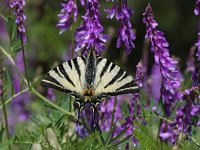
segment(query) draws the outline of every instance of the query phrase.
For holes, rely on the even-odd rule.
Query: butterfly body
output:
[[[80,110],[85,107],[88,102],[94,110],[96,108],[97,104],[101,102],[104,97],[111,96],[139,92],[139,88],[135,83],[133,78],[129,75],[122,69],[113,63],[104,58],[100,57],[95,54],[94,50],[91,49],[86,56],[77,57],[62,64],[54,68],[45,75],[41,83],[43,86],[53,88],[63,92],[69,93],[71,95],[75,97],[75,103],[78,109]]]

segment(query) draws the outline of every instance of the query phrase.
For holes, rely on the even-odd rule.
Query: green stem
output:
[[[8,54],[6,50],[4,50],[0,45],[0,49],[3,53],[10,61],[12,65],[16,68],[18,74],[22,77],[23,81],[27,84],[27,80],[24,76],[20,71],[16,65],[15,62],[9,53]]]
[[[20,95],[29,91],[31,90],[28,88],[25,89],[15,94],[12,94],[12,95],[9,99],[5,100],[4,104],[8,104],[10,102],[15,98]],[[34,87],[33,86],[38,83],[39,80],[35,82],[30,86]],[[0,111],[2,109],[2,105],[0,105]],[[26,82],[26,84],[27,84],[27,83]]]
[[[27,68],[27,66],[25,54],[24,45],[22,37],[22,35],[20,35],[21,39],[21,44],[23,56],[23,60],[25,72],[26,80],[27,78],[28,87],[31,88],[30,84],[29,79]]]
[[[74,24],[72,24],[72,60],[74,58]],[[72,96],[70,96],[70,101],[69,101],[69,112],[73,112],[74,110],[73,110],[73,102],[74,101]],[[69,130],[69,125],[71,124],[69,123],[71,119],[70,117],[68,117],[68,125],[67,125],[67,131]],[[67,133],[68,133],[68,132]]]
[[[8,19],[1,13],[0,12],[0,17],[6,22],[8,22]]]
[[[6,132],[7,140],[9,140],[9,130],[8,121],[6,108],[4,104],[4,96],[3,81],[3,59],[1,51],[0,54],[0,79],[1,83],[0,86],[0,90],[3,90],[1,92],[1,96],[0,94],[3,108],[3,112],[5,123]],[[9,149],[11,149],[10,144],[9,145]]]
[[[11,97],[4,102],[4,106],[5,105],[11,101],[18,96],[30,90],[29,89],[28,87],[27,89],[23,90],[16,94]],[[0,107],[0,111],[3,107],[3,106],[2,104]]]
[[[0,45],[0,49],[4,55],[7,55],[5,56],[9,59],[13,66],[14,64],[15,66],[15,63],[10,54],[8,54]]]
[[[116,146],[128,140],[129,140],[129,138],[133,135],[130,135],[128,136],[122,140],[114,144],[112,144],[107,147],[108,149],[114,146]]]
[[[126,128],[119,132],[119,134],[114,137],[113,138],[113,139],[109,141],[109,144],[111,144],[121,137],[128,129],[129,128],[131,127],[129,126],[126,127]]]
[[[73,112],[72,109],[72,101],[73,97],[71,95],[70,98],[69,105],[70,103],[69,107],[69,111],[70,113]],[[68,135],[70,127],[70,125],[71,117],[69,115],[68,119],[67,130],[67,135]]]
[[[149,116],[154,116],[166,121],[169,123],[174,123],[172,121],[161,116],[160,116],[155,112],[153,113],[156,115],[151,115]]]
[[[2,93],[2,101],[3,113],[5,121],[6,133],[7,138],[9,141],[9,132],[8,121],[6,108],[4,104],[4,100],[3,95]]]
[[[11,43],[9,43],[10,44],[10,49],[12,50],[13,37],[12,37],[12,25],[11,25],[11,21],[12,19],[11,20],[12,12],[11,9],[9,9],[9,15],[8,15],[8,19],[7,19],[8,21],[7,21],[7,27],[8,27],[8,35],[9,35],[9,40],[10,40],[9,42]],[[10,5],[10,4],[11,1],[10,0],[8,0]],[[10,7],[9,7],[10,8]]]
[[[60,107],[56,105],[49,100],[44,97],[39,93],[32,87],[29,87],[30,90],[36,95],[44,101],[53,107],[65,113],[66,114],[71,116],[75,118],[76,120],[76,115],[75,117],[74,113],[71,113]],[[13,59],[10,55],[11,54],[8,54],[1,46],[0,49],[3,53],[10,61],[12,64],[17,70],[17,71],[19,74],[23,79],[26,84],[28,84],[26,79],[21,72],[20,72]],[[20,95],[19,93],[18,95]]]
[[[192,139],[192,141],[197,145],[195,146],[200,147],[200,142],[199,144],[195,138],[191,136],[186,133],[188,137]]]
[[[101,132],[99,132],[98,136],[103,145],[105,145],[105,141],[103,137]]]
[[[87,123],[85,121],[84,117],[81,117],[82,119],[82,123],[83,125],[86,129],[89,134],[93,133],[92,132],[89,127]],[[81,116],[81,112],[80,111],[80,116]]]
[[[21,142],[19,141],[12,143],[15,144],[32,144],[30,145],[37,144],[32,142],[26,141],[22,142],[24,141]]]
[[[31,90],[35,95],[48,104],[53,107],[57,109],[58,110],[59,110],[67,115],[72,117],[76,119],[76,117],[74,113],[69,112],[62,108],[58,106],[49,100],[47,99],[43,96],[37,91],[32,87]]]
[[[159,136],[161,128],[162,123],[162,119],[160,118],[158,130],[156,141],[157,142],[159,138],[160,140],[160,147],[161,145],[160,149],[162,150],[163,148],[162,140]]]
[[[112,134],[112,133],[114,129],[113,122],[114,124],[114,115],[116,110],[117,98],[118,97],[115,97],[114,102],[113,111],[112,115],[112,119],[110,127],[110,131],[108,136],[106,140],[106,144],[107,146],[110,141]]]

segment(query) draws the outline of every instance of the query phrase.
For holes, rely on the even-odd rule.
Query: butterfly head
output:
[[[84,102],[91,102],[94,98],[95,93],[94,90],[91,89],[87,90],[89,89],[85,90],[84,89],[83,93],[82,93],[84,98]]]

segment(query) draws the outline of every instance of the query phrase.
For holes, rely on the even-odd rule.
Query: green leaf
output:
[[[118,142],[108,146],[108,148],[113,147],[119,146],[118,145],[123,143],[131,138],[132,135],[130,135],[126,137]],[[116,147],[116,149],[117,149],[117,148]]]
[[[12,145],[15,137],[13,136],[12,138],[7,141],[3,143],[0,143],[0,148],[1,150],[5,150],[9,149],[9,145]]]
[[[142,147],[146,150],[155,150],[160,148],[158,147],[156,142],[152,136],[151,137],[145,127],[141,126],[139,129],[135,129],[134,131],[134,135],[135,137],[139,142]]]
[[[75,149],[88,150],[103,150],[104,148],[103,144],[101,142],[98,138],[99,137],[98,134],[100,133],[95,132],[95,133],[90,135],[89,137],[85,138],[79,143],[76,144]]]
[[[14,55],[21,50],[21,41],[18,39],[13,39],[12,48],[12,54],[14,54]]]
[[[0,133],[0,143],[3,143],[3,135],[5,131],[5,129],[3,125],[3,123],[1,124]]]
[[[110,139],[109,144],[115,141],[121,137],[127,130],[130,126],[127,127],[123,130],[111,140]]]

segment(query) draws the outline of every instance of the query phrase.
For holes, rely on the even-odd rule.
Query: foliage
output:
[[[0,137],[0,149],[20,149],[41,150],[58,149],[85,150],[142,149],[146,150],[163,149],[199,149],[200,145],[200,66],[199,62],[200,50],[200,34],[192,27],[186,31],[184,26],[183,39],[177,38],[172,43],[182,43],[171,48],[188,50],[188,43],[192,45],[186,64],[186,58],[182,56],[182,52],[171,52],[167,37],[171,41],[179,21],[172,22],[173,17],[179,16],[178,8],[183,6],[167,7],[168,20],[161,12],[165,12],[159,2],[152,1],[152,6],[151,3],[122,0],[103,1],[95,0],[66,0],[61,4],[62,8],[59,8],[60,2],[43,0],[30,1],[22,0],[11,0],[12,4],[2,0],[0,4],[0,30],[2,38],[0,42]],[[105,98],[97,110],[98,118],[98,125],[94,128],[91,110],[87,108],[82,111],[80,123],[77,119],[77,111],[73,105],[74,99],[68,94],[54,90],[41,88],[40,83],[44,73],[61,62],[81,55],[85,55],[90,48],[94,48],[97,53],[113,60],[124,69],[136,70],[135,77],[137,85],[141,88],[140,93]],[[187,13],[186,18],[192,18],[191,21],[182,21],[190,26],[198,22]],[[200,2],[197,0],[194,9],[195,15],[199,16]],[[143,56],[139,55],[138,49],[143,46]],[[167,32],[166,36],[157,28],[162,28]],[[143,28],[138,22],[142,23],[142,10],[143,12]],[[137,65],[138,59],[143,59]],[[193,3],[187,1],[187,5]],[[56,27],[60,28],[60,36],[59,31]],[[171,55],[176,54],[177,58]],[[55,17],[59,13],[58,19]],[[181,57],[181,62],[177,57]],[[177,3],[173,0],[172,4]]]

